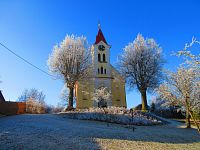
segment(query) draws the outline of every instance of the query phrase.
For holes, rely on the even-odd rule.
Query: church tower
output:
[[[101,87],[107,87],[110,92],[111,90],[111,73],[110,56],[110,49],[111,47],[107,42],[105,38],[101,29],[101,27],[99,23],[98,25],[98,33],[97,33],[95,42],[92,47],[92,49],[93,71],[95,80],[94,81],[94,88],[97,89]],[[111,106],[112,104],[111,100],[108,104],[108,106]],[[95,106],[96,106],[95,102],[94,105]]]
[[[98,26],[98,33],[96,37],[96,40],[92,47],[92,53],[94,69],[94,75],[97,77],[109,77],[111,76],[110,67],[110,50],[111,46],[107,44],[106,40],[101,29],[100,24]]]

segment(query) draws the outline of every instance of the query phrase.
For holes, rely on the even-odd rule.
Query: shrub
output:
[[[34,113],[38,114],[45,113],[46,112],[46,108],[45,104],[38,101],[34,99],[30,98],[26,101],[26,112],[29,113]]]

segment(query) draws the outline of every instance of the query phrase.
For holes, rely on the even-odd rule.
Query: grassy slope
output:
[[[88,121],[67,119],[68,118],[63,118],[58,115],[21,115],[17,116],[13,116],[5,117],[0,118],[0,149],[64,149],[62,150],[71,149],[86,149],[84,150],[91,149],[136,149],[171,149],[169,150],[176,149],[191,149],[195,150],[200,148],[200,136],[195,129],[186,129],[181,126],[177,123],[165,125],[149,126],[135,126],[135,130],[134,132],[130,129],[122,127],[121,125],[111,124],[108,127],[107,124],[103,122]]]

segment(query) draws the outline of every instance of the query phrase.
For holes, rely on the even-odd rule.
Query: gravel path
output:
[[[30,115],[23,115],[4,117],[0,118],[0,150],[9,149],[17,149],[21,150],[25,149],[46,149],[44,150],[53,149],[79,149],[83,150],[92,149],[171,149],[200,149],[200,136],[195,129],[186,129],[167,125],[157,126],[137,126],[134,132],[130,129],[117,125],[110,124],[108,127],[106,123],[100,122],[77,120],[73,120],[62,117],[58,115]]]

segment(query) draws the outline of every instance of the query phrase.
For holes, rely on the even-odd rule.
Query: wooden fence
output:
[[[26,103],[24,102],[12,102],[4,101],[0,101],[0,114],[7,115],[11,115],[22,114],[26,113]]]

